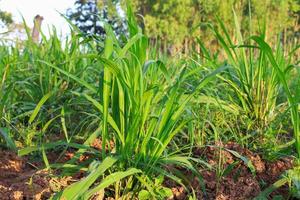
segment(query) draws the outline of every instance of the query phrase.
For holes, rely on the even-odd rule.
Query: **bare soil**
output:
[[[210,165],[215,169],[213,170],[201,167],[198,168],[204,180],[206,190],[206,194],[202,193],[201,185],[196,177],[192,176],[189,172],[186,172],[186,177],[190,177],[191,186],[194,188],[198,199],[221,200],[243,200],[252,199],[260,194],[260,192],[271,184],[277,181],[284,172],[293,167],[293,159],[288,157],[272,162],[264,161],[259,155],[241,147],[237,144],[233,143],[227,143],[229,144],[212,146],[194,150],[194,156],[197,157],[205,158]],[[178,186],[171,181],[167,181],[166,185],[172,188],[173,196],[171,199],[176,199],[181,200],[186,199],[186,192],[182,186]],[[225,148],[231,150],[250,160],[255,169],[254,174],[250,169],[245,162],[228,151],[223,149]],[[280,195],[285,199],[287,199],[289,193],[287,184],[271,194],[271,196]]]
[[[29,163],[27,158],[21,157],[23,158],[18,157],[14,152],[0,150],[0,200],[17,200],[32,199],[36,200],[49,199],[52,194],[57,191],[65,187],[72,181],[72,177],[67,177],[57,178],[56,176],[52,176],[50,171],[42,170],[37,170],[35,163]],[[43,163],[37,163],[40,167]]]
[[[41,171],[39,172],[31,167],[26,165],[26,159],[20,158],[14,153],[6,151],[0,151],[0,156],[1,160],[0,165],[0,199],[5,200],[14,199],[18,200],[27,199],[43,199],[43,198],[47,199],[50,195],[50,189],[48,185],[47,174]]]
[[[251,172],[248,166],[242,160],[226,150],[211,146],[204,148],[199,148],[194,150],[194,156],[204,159],[212,166],[214,170],[205,168],[199,165],[198,169],[204,180],[206,190],[206,194],[203,193],[198,178],[194,177],[189,171],[179,168],[186,176],[194,190],[198,199],[233,200],[242,200],[251,199],[259,194],[267,186],[275,182],[284,171],[293,167],[293,161],[290,157],[271,162],[264,161],[259,155],[241,147],[234,143],[229,143],[225,145],[218,145],[224,148],[233,150],[251,161],[255,169],[255,173]],[[48,199],[54,193],[60,190],[76,180],[80,179],[80,177],[67,177],[57,178],[57,176],[52,176],[50,171],[38,170],[33,165],[29,163],[27,158],[21,158],[12,152],[0,150],[0,200],[12,200],[35,199],[35,200]],[[182,186],[180,186],[169,180],[165,181],[166,186],[171,188],[174,196],[168,199],[175,199],[182,200],[187,198],[187,193]],[[288,194],[288,186],[283,186],[271,195],[281,195],[286,198]],[[65,161],[73,157],[73,153],[67,151],[63,160]],[[101,149],[101,142],[95,141],[94,147]],[[42,163],[36,163],[35,165],[42,165]],[[220,167],[219,173],[216,169]],[[51,161],[51,154],[49,158]]]

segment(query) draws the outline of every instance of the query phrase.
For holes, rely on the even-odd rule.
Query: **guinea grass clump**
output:
[[[189,117],[183,118],[188,103],[195,92],[186,95],[180,90],[182,82],[186,77],[184,68],[172,78],[167,69],[161,61],[147,60],[148,40],[137,25],[130,8],[128,8],[128,25],[131,36],[122,48],[110,27],[106,26],[107,35],[103,53],[99,55],[93,55],[101,64],[103,71],[100,75],[100,86],[96,87],[66,71],[48,63],[49,67],[56,70],[79,83],[87,89],[84,93],[74,92],[78,96],[85,98],[98,109],[102,119],[99,129],[84,143],[88,145],[91,140],[99,135],[102,141],[101,161],[94,161],[89,168],[89,175],[80,181],[68,187],[53,198],[77,199],[82,198],[86,199],[114,184],[114,195],[116,199],[136,197],[147,199],[156,198],[161,199],[171,196],[171,191],[161,185],[163,181],[162,177],[167,177],[181,184],[181,179],[174,175],[172,171],[167,170],[167,166],[174,165],[184,166],[197,174],[191,162],[192,158],[178,154],[168,152],[168,146],[172,140],[186,124],[190,121]],[[204,86],[222,69],[218,69],[199,82],[194,91],[198,90]],[[113,149],[106,148],[111,140],[115,145]],[[98,177],[105,177],[99,182],[95,183]],[[74,164],[74,159],[67,164]],[[85,151],[81,149],[78,153]],[[159,174],[163,175],[159,179]]]
[[[235,22],[235,36],[233,40],[223,22],[219,19],[219,28],[209,25],[221,48],[221,55],[215,56],[199,41],[201,48],[203,61],[202,68],[205,70],[218,67],[224,65],[229,67],[224,73],[217,75],[219,81],[217,85],[218,89],[213,95],[216,96],[208,96],[213,91],[208,89],[208,93],[206,103],[211,103],[212,99],[217,102],[218,111],[223,109],[225,113],[230,113],[237,118],[233,121],[230,130],[233,136],[234,131],[246,133],[245,135],[234,137],[244,143],[245,139],[251,137],[258,140],[263,139],[266,132],[271,131],[272,127],[280,115],[285,110],[287,106],[282,93],[282,88],[286,91],[287,86],[284,86],[282,79],[278,74],[278,69],[286,79],[289,75],[293,60],[292,61],[293,52],[285,56],[284,52],[279,43],[276,47],[277,51],[273,53],[277,58],[273,60],[270,59],[270,53],[259,47],[251,38],[244,38],[236,15],[234,12]],[[262,30],[259,39],[265,42],[265,30]],[[274,60],[279,64],[274,68]],[[218,92],[224,89],[228,92]]]

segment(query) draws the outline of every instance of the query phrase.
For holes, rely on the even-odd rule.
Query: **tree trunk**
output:
[[[39,41],[39,37],[41,29],[41,25],[43,20],[43,17],[39,15],[36,15],[34,19],[34,26],[32,32],[32,38],[33,42],[38,43]]]

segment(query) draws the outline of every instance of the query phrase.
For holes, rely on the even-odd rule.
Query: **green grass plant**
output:
[[[280,48],[280,43],[274,48],[278,49],[273,53],[277,56],[278,68],[274,67],[274,61],[269,59],[269,53],[259,48],[251,38],[244,38],[239,26],[238,19],[234,12],[235,20],[235,36],[232,40],[224,23],[219,19],[219,28],[208,25],[211,29],[221,49],[220,54],[215,55],[206,48],[200,40],[198,41],[201,48],[201,56],[197,55],[193,60],[200,66],[197,70],[207,71],[220,66],[228,66],[227,70],[221,74],[217,75],[219,79],[218,82],[214,82],[211,86],[215,85],[216,87],[212,89],[208,89],[203,93],[198,95],[198,99],[193,100],[195,102],[210,104],[210,110],[215,109],[224,116],[231,118],[231,120],[225,120],[222,130],[232,136],[234,140],[240,143],[249,145],[255,138],[259,139],[263,139],[263,135],[268,131],[272,131],[271,128],[275,121],[288,107],[287,103],[284,99],[282,90],[282,81],[278,74],[279,69],[286,77],[293,76],[289,73],[293,62],[293,57],[295,50],[291,53],[285,56],[284,50]],[[259,37],[264,41],[266,36],[263,28]],[[286,92],[287,85],[283,87]],[[221,123],[216,122],[215,126]],[[219,92],[223,90],[228,92]],[[194,77],[195,80],[199,75]]]
[[[105,43],[104,50],[100,55],[96,54],[91,55],[101,67],[103,71],[97,75],[100,76],[98,87],[92,84],[67,68],[62,68],[40,58],[36,62],[46,67],[53,73],[60,73],[83,87],[84,91],[72,91],[72,94],[85,98],[98,109],[101,119],[100,132],[102,143],[101,159],[104,163],[98,163],[83,180],[70,186],[62,192],[55,196],[69,199],[88,198],[96,192],[115,183],[115,197],[117,198],[128,195],[128,190],[132,196],[147,196],[153,198],[163,198],[171,192],[165,188],[160,191],[154,188],[157,175],[162,174],[180,183],[180,179],[167,170],[167,165],[180,165],[196,172],[191,162],[192,158],[168,152],[167,148],[174,136],[176,136],[191,119],[190,118],[182,119],[189,101],[193,96],[194,92],[205,86],[222,68],[213,72],[202,79],[190,94],[186,95],[180,91],[181,84],[186,77],[184,66],[176,76],[171,77],[165,65],[160,60],[147,60],[148,43],[134,19],[130,9],[128,9],[128,22],[130,29],[130,38],[123,47],[119,44],[110,27],[106,26],[107,37]],[[32,121],[51,94],[46,94],[38,104],[28,121]],[[90,188],[101,174],[108,169],[113,172],[99,184]],[[111,140],[116,146],[112,149],[106,148]],[[119,191],[118,187],[123,186],[127,185],[125,190]],[[86,186],[80,190],[76,189],[82,184]],[[67,164],[74,164],[74,159]],[[127,176],[130,178],[119,181]],[[114,161],[105,164],[107,160]],[[28,154],[33,149],[28,149]],[[81,148],[78,153],[83,152]],[[104,182],[108,182],[107,186]]]

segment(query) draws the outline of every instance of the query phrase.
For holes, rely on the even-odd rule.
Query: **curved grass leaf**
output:
[[[129,169],[125,171],[121,171],[113,173],[104,178],[99,185],[91,189],[84,195],[85,197],[85,199],[89,199],[91,196],[97,192],[102,190],[106,188],[112,184],[119,181],[124,178],[135,174],[142,173],[142,171],[138,169],[132,168]]]
[[[67,76],[68,77],[69,77],[77,82],[91,91],[91,92],[96,93],[97,93],[97,89],[93,86],[83,80],[68,72],[48,62],[41,60],[37,60],[40,62],[47,65],[52,68],[53,68],[58,71]]]
[[[38,103],[30,117],[29,121],[30,125],[35,119],[41,108],[44,104],[51,96],[53,93],[52,91],[44,95]]]
[[[16,151],[17,149],[17,148],[14,142],[13,138],[11,138],[9,134],[8,129],[4,128],[0,128],[0,133],[2,136],[7,145],[7,147],[11,149],[12,150]]]
[[[88,193],[86,193],[90,187],[103,173],[114,165],[118,160],[117,158],[109,157],[107,157],[101,162],[96,161],[92,163],[94,170],[92,170],[90,174],[85,178],[69,186],[60,193],[54,196],[53,199],[61,199],[76,200],[81,198]]]

